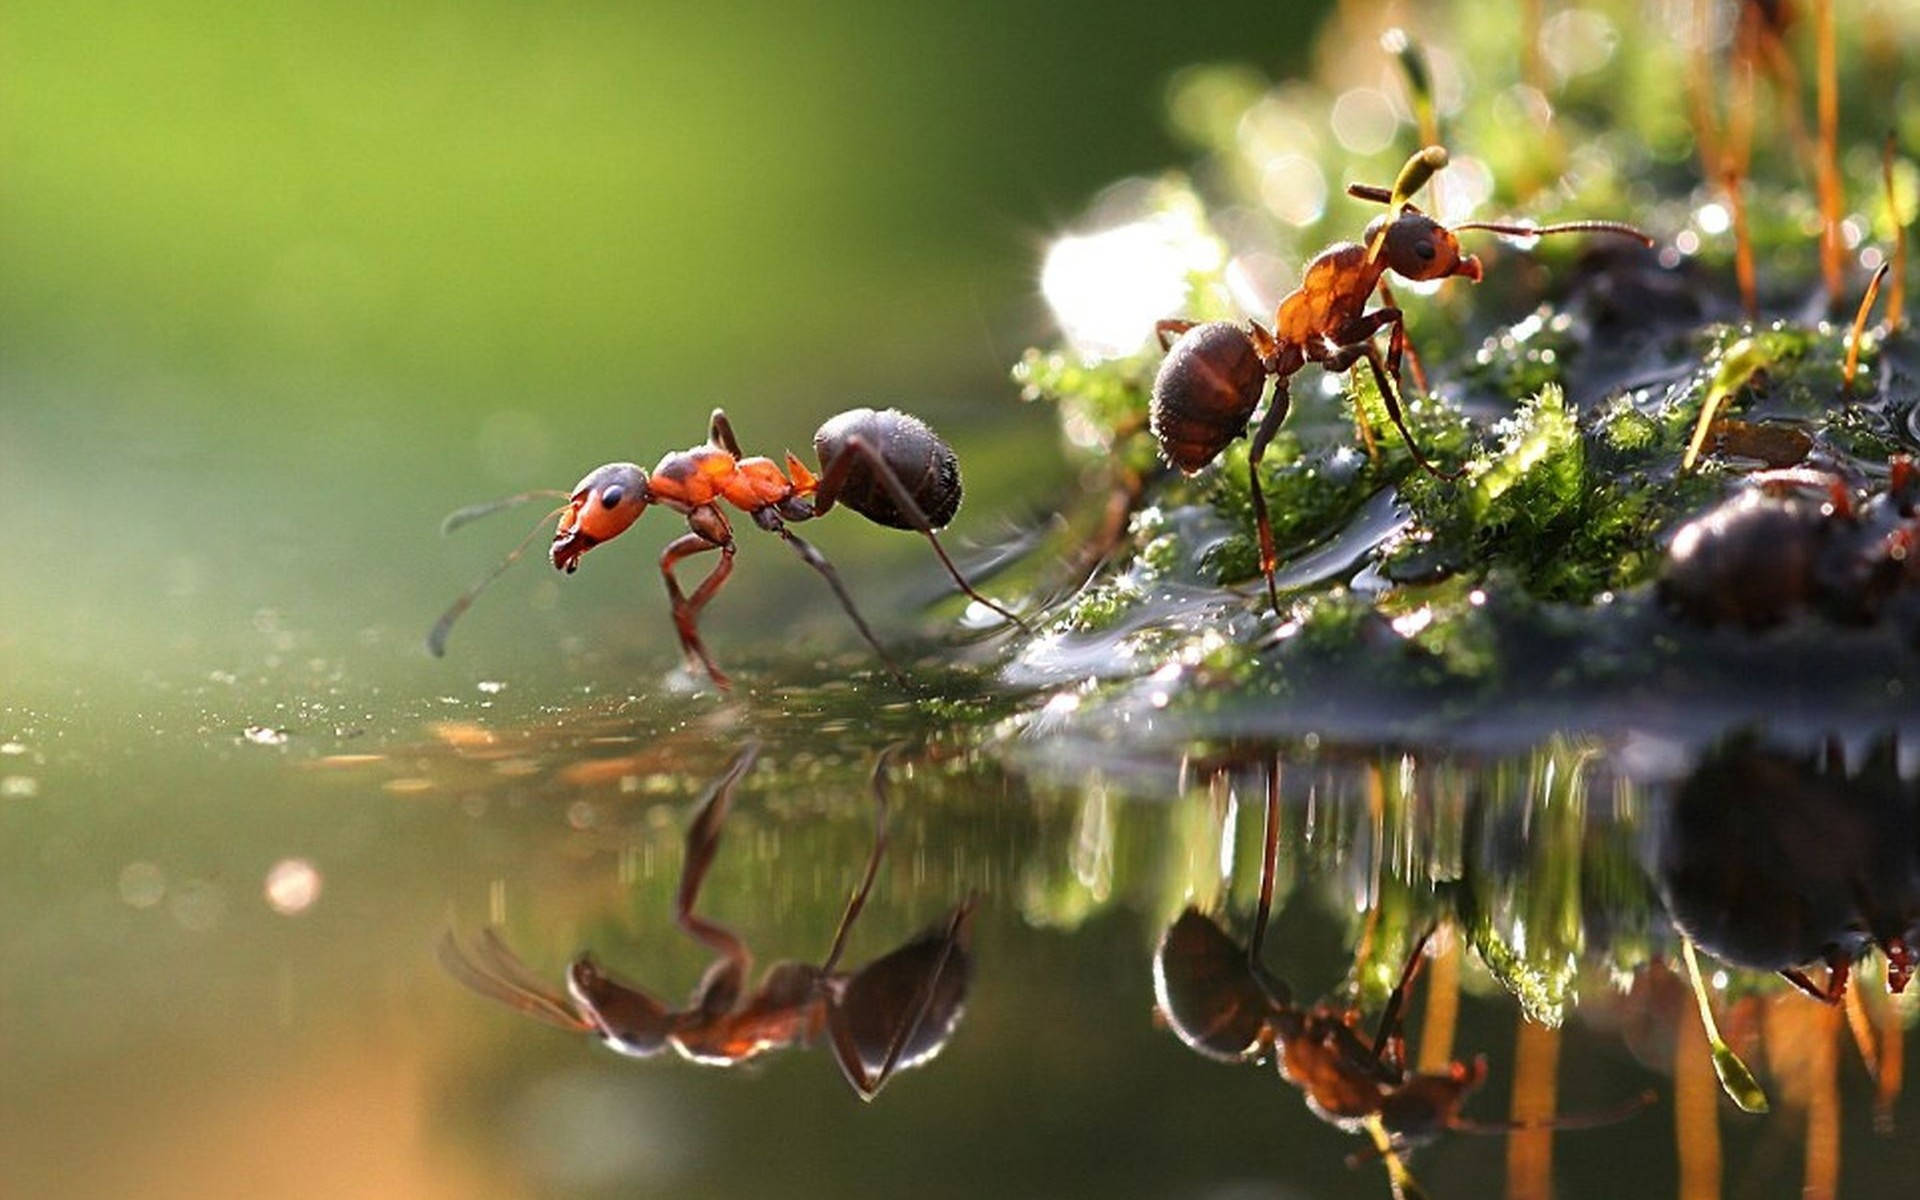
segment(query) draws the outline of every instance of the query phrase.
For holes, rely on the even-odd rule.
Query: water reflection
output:
[[[675,1009],[603,968],[590,951],[572,961],[563,996],[531,973],[492,926],[467,946],[451,930],[438,943],[442,967],[467,987],[556,1027],[593,1036],[623,1055],[647,1059],[670,1047],[689,1062],[732,1068],[788,1046],[815,1044],[824,1035],[848,1083],[862,1099],[873,1099],[897,1070],[925,1064],[941,1052],[960,1022],[972,969],[969,936],[975,901],[971,896],[953,908],[941,924],[853,971],[838,970],[853,925],[866,904],[886,848],[886,751],[875,766],[871,784],[876,812],[872,846],[861,880],[848,901],[828,951],[818,965],[784,959],[771,965],[751,993],[746,992],[753,954],[734,931],[693,911],[717,851],[736,787],[757,756],[758,746],[748,746],[712,787],[688,827],[684,865],[673,907],[674,924],[716,955],[684,1008]]]
[[[1165,757],[1144,737],[1091,757],[1072,739],[1025,746],[910,705],[878,706],[862,689],[812,686],[688,714],[685,697],[553,699],[519,687],[420,713],[414,741],[332,743],[298,730],[286,748],[234,747],[222,722],[219,772],[252,788],[212,796],[220,831],[163,841],[59,822],[80,773],[50,754],[41,799],[0,814],[46,865],[22,862],[5,974],[12,1018],[45,1035],[9,1042],[33,1105],[8,1110],[19,1142],[76,1157],[87,1112],[110,1112],[126,1163],[161,1164],[165,1146],[208,1144],[214,1126],[154,1087],[141,1111],[181,1111],[149,1134],[75,1062],[114,1060],[268,1104],[242,1084],[279,1059],[373,1104],[381,1065],[404,1060],[420,1129],[397,1147],[450,1144],[505,1194],[983,1194],[986,1171],[1025,1195],[1387,1195],[1383,1164],[1343,1165],[1376,1117],[1392,1148],[1440,1132],[1404,1163],[1434,1197],[1517,1194],[1546,1179],[1557,1196],[1784,1194],[1844,1148],[1843,1196],[1879,1195],[1920,1168],[1920,1143],[1874,1137],[1874,1122],[1920,1120],[1903,1086],[1914,997],[1888,995],[1878,949],[1858,961],[1843,1006],[1815,1002],[1696,923],[1712,1015],[1773,1103],[1763,1118],[1728,1105],[1684,971],[1666,872],[1694,792],[1717,780],[1720,829],[1695,842],[1711,870],[1734,872],[1770,779],[1862,816],[1846,844],[1870,849],[1862,895],[1842,894],[1862,946],[1874,914],[1912,917],[1906,874],[1886,874],[1914,808],[1914,768],[1883,739],[1851,740],[1838,752],[1770,730],[1694,746],[1650,734],[1560,737],[1518,754],[1222,737]],[[827,1052],[875,1083],[897,1042],[897,1068],[937,1048],[936,1064],[868,1108],[828,1079]],[[260,881],[286,862],[310,863],[325,892],[292,921]],[[453,905],[462,916],[457,968],[491,996],[537,1012],[524,1021],[450,980],[431,952]],[[1545,1127],[1562,1113],[1608,1115],[1652,1087],[1654,1112],[1578,1135]],[[876,853],[874,766],[882,746],[905,738],[886,769],[885,848]],[[141,764],[151,788],[189,787],[202,774],[166,757]],[[225,850],[265,810],[301,833]],[[217,922],[188,914],[189,885],[217,883],[225,899]],[[47,1194],[126,1194],[135,1188],[25,1176]],[[744,1064],[724,1071],[623,1061],[615,1051]],[[104,837],[106,870],[59,848]],[[1472,1123],[1525,1127],[1498,1137],[1450,1136]],[[274,1016],[253,1029],[214,1016],[240,1010]],[[1385,1042],[1381,1022],[1411,961],[1409,978]]]
[[[1363,1013],[1357,1005],[1322,1002],[1309,1008],[1293,1004],[1289,988],[1264,965],[1263,948],[1273,898],[1280,823],[1280,769],[1277,762],[1268,772],[1259,890],[1250,937],[1244,949],[1198,907],[1186,907],[1164,933],[1152,961],[1157,1014],[1186,1046],[1206,1058],[1230,1062],[1272,1057],[1280,1077],[1300,1090],[1311,1113],[1346,1132],[1369,1134],[1375,1155],[1385,1162],[1395,1195],[1422,1194],[1400,1156],[1444,1132],[1511,1133],[1604,1125],[1625,1119],[1654,1101],[1651,1091],[1604,1112],[1555,1117],[1549,1104],[1544,1113],[1491,1123],[1464,1116],[1461,1106],[1488,1079],[1488,1058],[1482,1053],[1469,1062],[1450,1060],[1452,993],[1458,974],[1449,968],[1441,985],[1450,993],[1440,1006],[1429,1002],[1429,1014],[1448,1013],[1428,1031],[1435,1046],[1417,1067],[1409,1062],[1404,1026],[1412,986],[1441,924],[1436,917],[1414,938],[1370,1035],[1362,1028]]]
[[[1768,744],[1756,733],[1742,732],[1711,749],[1679,788],[1666,813],[1657,859],[1661,896],[1677,927],[1714,956],[1741,967],[1776,972],[1810,995],[1834,1004],[1843,998],[1851,966],[1876,946],[1885,953],[1887,989],[1902,992],[1913,969],[1912,945],[1920,932],[1920,840],[1916,840],[1915,787],[1899,775],[1897,746],[1890,736],[1874,742],[1856,771],[1847,770],[1843,748],[1835,744],[1804,755]],[[1818,961],[1828,972],[1825,986],[1816,986],[1800,968]]]

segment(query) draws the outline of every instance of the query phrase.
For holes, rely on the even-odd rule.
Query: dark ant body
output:
[[[1653,243],[1636,228],[1610,221],[1581,221],[1545,226],[1471,222],[1447,228],[1408,201],[1447,160],[1445,149],[1430,145],[1408,160],[1391,190],[1350,184],[1350,196],[1388,205],[1390,212],[1368,225],[1364,244],[1342,242],[1323,250],[1306,265],[1301,285],[1279,301],[1270,331],[1255,320],[1243,326],[1228,322],[1159,321],[1155,331],[1167,353],[1153,385],[1150,426],[1167,461],[1190,475],[1213,462],[1233,440],[1245,435],[1269,376],[1275,380],[1274,394],[1252,437],[1249,452],[1252,502],[1270,604],[1277,608],[1276,552],[1257,467],[1290,409],[1288,379],[1309,362],[1340,373],[1366,360],[1388,414],[1418,465],[1439,479],[1457,479],[1465,468],[1443,473],[1423,453],[1408,430],[1400,407],[1398,381],[1407,344],[1402,311],[1395,306],[1385,278],[1388,272],[1419,282],[1457,276],[1478,282],[1484,273],[1477,257],[1461,254],[1454,231],[1475,229],[1526,237],[1575,232],[1614,233]],[[1370,454],[1375,451],[1374,436],[1358,407],[1355,416]],[[1383,328],[1391,331],[1385,357],[1373,339]],[[1369,312],[1365,306],[1378,291],[1386,304]]]
[[[1589,1127],[1624,1119],[1652,1101],[1650,1092],[1605,1113],[1568,1116],[1545,1122],[1482,1123],[1462,1115],[1460,1108],[1487,1077],[1486,1057],[1451,1063],[1442,1072],[1415,1072],[1408,1067],[1403,1030],[1404,1006],[1434,926],[1417,937],[1370,1040],[1360,1029],[1360,1011],[1323,1002],[1308,1008],[1293,1003],[1286,985],[1268,973],[1260,958],[1272,897],[1278,826],[1278,789],[1270,780],[1260,898],[1250,941],[1243,950],[1213,919],[1190,906],[1171,924],[1156,950],[1153,965],[1157,1010],[1182,1043],[1206,1057],[1225,1062],[1255,1061],[1271,1053],[1282,1078],[1301,1090],[1311,1112],[1346,1132],[1370,1131],[1397,1180],[1402,1169],[1392,1155],[1446,1132],[1501,1133],[1532,1129]]]
[[[1824,755],[1801,756],[1771,747],[1746,732],[1712,750],[1679,788],[1666,815],[1659,858],[1659,890],[1677,928],[1714,956],[1739,967],[1776,972],[1807,994],[1832,1005],[1842,1001],[1853,964],[1877,944],[1885,953],[1888,991],[1902,993],[1915,967],[1915,940],[1920,937],[1920,825],[1913,789],[1901,779],[1892,737],[1875,745],[1857,771],[1849,774],[1836,746]],[[1801,968],[1817,961],[1827,967],[1827,984],[1818,987]]]
[[[831,417],[814,435],[815,453],[823,468],[817,476],[789,452],[783,466],[766,457],[745,457],[723,410],[713,410],[706,444],[664,455],[651,474],[632,463],[609,463],[589,473],[567,497],[567,504],[545,519],[500,565],[452,604],[428,635],[429,651],[441,656],[452,624],[486,585],[517,558],[548,519],[559,518],[549,553],[555,569],[572,574],[585,552],[621,534],[653,503],[683,514],[691,530],[666,546],[659,561],[682,651],[723,690],[731,683],[708,654],[698,633],[698,615],[731,574],[736,542],[721,502],[744,512],[759,528],[778,535],[826,580],[863,637],[891,668],[892,664],[829,561],[787,526],[818,518],[840,504],[883,526],[923,533],[962,593],[1025,629],[1021,618],[974,590],[948,556],[936,534],[957,513],[962,491],[957,458],[950,446],[919,419],[900,411],[860,408]],[[673,567],[690,556],[717,551],[721,558],[689,596],[682,591]],[[443,523],[446,531],[521,500],[560,493],[534,492],[458,510]]]
[[[1890,600],[1920,577],[1920,559],[1913,554],[1920,531],[1915,509],[1920,477],[1905,457],[1894,458],[1888,489],[1857,505],[1845,481],[1829,473],[1799,468],[1760,472],[1749,477],[1753,487],[1682,526],[1672,540],[1658,591],[1662,602],[1682,617],[1705,625],[1736,624],[1757,630],[1778,624],[1809,608],[1840,624],[1865,625],[1878,620]]]
[[[587,953],[570,965],[564,996],[536,978],[490,926],[470,949],[448,932],[438,946],[440,962],[462,985],[556,1027],[593,1036],[624,1056],[647,1058],[669,1047],[690,1061],[712,1066],[735,1067],[772,1051],[826,1037],[845,1078],[862,1100],[872,1100],[896,1070],[922,1064],[941,1052],[961,1017],[972,965],[968,946],[973,899],[956,906],[942,924],[852,972],[837,969],[850,932],[870,893],[886,844],[885,755],[874,771],[876,827],[864,875],[848,902],[827,954],[818,965],[784,960],[770,966],[755,989],[746,991],[752,954],[734,932],[693,912],[693,906],[716,851],[734,788],[755,757],[751,748],[736,758],[690,824],[674,919],[682,930],[718,954],[683,1009],[673,1009],[639,987],[617,979]]]

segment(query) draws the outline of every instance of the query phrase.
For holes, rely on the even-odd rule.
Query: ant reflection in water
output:
[[[1249,943],[1243,948],[1213,919],[1190,905],[1169,927],[1155,952],[1153,967],[1158,1014],[1185,1045],[1205,1057],[1225,1062],[1259,1061],[1272,1054],[1281,1077],[1299,1089],[1313,1114],[1347,1132],[1368,1132],[1374,1140],[1374,1155],[1355,1155],[1354,1163],[1376,1155],[1385,1159],[1396,1194],[1419,1194],[1397,1155],[1446,1131],[1493,1134],[1537,1129],[1594,1127],[1625,1119],[1654,1101],[1649,1091],[1607,1111],[1532,1122],[1481,1122],[1460,1113],[1465,1100],[1484,1082],[1488,1071],[1486,1056],[1449,1063],[1443,1072],[1417,1072],[1408,1067],[1403,1027],[1407,997],[1437,924],[1418,935],[1370,1038],[1361,1030],[1361,1011],[1324,1002],[1306,1008],[1294,1003],[1286,985],[1267,970],[1260,957],[1271,905],[1277,854],[1279,792],[1277,771],[1269,774],[1260,893]]]
[[[1914,942],[1920,935],[1920,834],[1915,791],[1899,774],[1897,748],[1891,736],[1873,744],[1856,771],[1849,772],[1838,744],[1807,756],[1768,746],[1749,732],[1734,736],[1709,753],[1679,788],[1670,805],[1657,858],[1661,895],[1678,928],[1703,949],[1736,966],[1777,972],[1807,994],[1831,1004],[1842,1001],[1852,966],[1876,945],[1885,953],[1888,990],[1902,993],[1914,968]],[[1828,968],[1825,986],[1817,985],[1802,968],[1817,961]]]
[[[686,858],[673,912],[679,928],[718,954],[683,1009],[672,1009],[645,990],[614,977],[588,952],[572,962],[564,996],[537,979],[490,926],[468,947],[449,930],[437,948],[443,967],[468,988],[560,1028],[594,1036],[622,1055],[646,1058],[670,1047],[687,1060],[728,1068],[795,1044],[810,1045],[824,1033],[849,1084],[864,1101],[873,1099],[896,1070],[926,1063],[943,1049],[961,1018],[972,965],[968,946],[974,898],[957,905],[940,924],[853,972],[838,969],[849,935],[869,896],[886,846],[886,771],[890,752],[883,752],[871,780],[876,808],[874,840],[862,878],[849,900],[824,959],[817,965],[794,961],[775,962],[750,994],[746,990],[753,956],[734,932],[692,911],[716,851],[735,787],[756,756],[751,747],[736,758],[697,812],[687,834]]]

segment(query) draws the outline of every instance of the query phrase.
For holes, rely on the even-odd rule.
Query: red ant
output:
[[[1155,331],[1166,353],[1153,387],[1149,424],[1165,459],[1188,475],[1201,470],[1246,432],[1269,376],[1275,380],[1274,394],[1250,441],[1249,472],[1261,561],[1271,605],[1277,609],[1276,550],[1257,468],[1290,409],[1288,379],[1309,362],[1342,373],[1365,359],[1389,415],[1417,464],[1438,479],[1458,479],[1465,468],[1443,473],[1423,453],[1408,431],[1399,402],[1400,365],[1407,346],[1403,317],[1385,281],[1388,271],[1419,282],[1459,275],[1478,283],[1484,273],[1477,257],[1461,254],[1455,231],[1482,230],[1524,238],[1575,232],[1620,234],[1653,246],[1652,238],[1632,226],[1613,221],[1578,221],[1544,226],[1483,222],[1460,223],[1448,228],[1416,208],[1409,200],[1448,159],[1444,148],[1430,145],[1407,160],[1391,190],[1354,183],[1346,191],[1357,199],[1386,204],[1391,211],[1368,225],[1364,244],[1340,242],[1321,252],[1306,265],[1301,285],[1278,302],[1271,332],[1255,320],[1242,326],[1229,322],[1159,321]],[[1375,452],[1375,439],[1363,413],[1356,407],[1356,419],[1370,455]],[[1385,360],[1373,338],[1382,329],[1392,330]],[[1364,308],[1377,290],[1386,304],[1368,313]]]
[[[762,529],[778,535],[826,580],[860,633],[895,673],[899,672],[857,609],[836,571],[819,551],[788,529],[789,524],[816,519],[841,504],[878,524],[923,533],[961,592],[1025,630],[1020,617],[976,591],[953,563],[935,534],[956,515],[962,492],[957,457],[948,444],[920,419],[899,411],[858,408],[830,418],[814,435],[815,453],[823,467],[818,477],[789,451],[783,468],[767,457],[744,457],[724,410],[713,410],[706,444],[666,454],[650,474],[633,463],[609,463],[589,473],[567,497],[567,503],[544,518],[499,565],[460,596],[434,625],[426,641],[431,654],[442,656],[451,626],[483,589],[518,559],[548,520],[559,517],[549,554],[555,568],[571,574],[586,551],[621,534],[653,503],[683,514],[691,530],[668,545],[659,560],[680,644],[690,663],[697,662],[721,690],[731,685],[704,648],[697,626],[698,614],[730,576],[736,549],[732,529],[721,507],[722,500],[745,513]],[[673,569],[683,558],[719,550],[720,560],[689,597],[681,589]],[[563,493],[534,491],[457,510],[443,521],[443,532],[524,500]]]
[[[1402,1028],[1406,999],[1436,925],[1417,937],[1370,1040],[1359,1031],[1360,1011],[1322,1002],[1308,1009],[1292,1003],[1288,987],[1267,971],[1260,957],[1272,899],[1279,820],[1277,775],[1269,777],[1260,895],[1249,945],[1244,950],[1211,918],[1188,906],[1167,930],[1155,952],[1153,970],[1158,1014],[1188,1048],[1217,1061],[1242,1062],[1273,1055],[1281,1077],[1301,1090],[1311,1112],[1346,1132],[1375,1131],[1377,1154],[1385,1158],[1398,1183],[1402,1171],[1393,1155],[1445,1132],[1495,1134],[1526,1130],[1587,1128],[1624,1120],[1654,1101],[1651,1091],[1605,1112],[1529,1122],[1480,1122],[1460,1114],[1465,1101],[1487,1078],[1487,1058],[1452,1063],[1441,1073],[1414,1072],[1408,1068]]]
[[[561,995],[533,975],[490,926],[469,949],[448,930],[437,947],[441,964],[455,979],[475,991],[564,1030],[592,1035],[622,1055],[650,1058],[669,1046],[687,1060],[729,1068],[797,1043],[810,1044],[824,1031],[845,1078],[862,1100],[872,1100],[896,1070],[926,1063],[943,1049],[961,1018],[972,963],[968,949],[973,898],[955,907],[938,931],[928,931],[852,973],[837,970],[848,936],[870,893],[886,844],[885,752],[873,772],[876,830],[863,877],[847,904],[826,956],[818,965],[786,960],[772,964],[750,995],[746,990],[752,955],[735,933],[692,910],[717,848],[734,789],[756,756],[751,746],[734,760],[698,811],[687,833],[686,857],[674,911],[679,928],[718,954],[683,1009],[672,1009],[646,991],[610,975],[589,952],[575,959],[567,973],[567,994]]]

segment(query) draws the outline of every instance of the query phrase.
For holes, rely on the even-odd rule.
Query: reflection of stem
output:
[[[1714,83],[1711,53],[1714,0],[1695,0],[1689,86],[1694,132],[1704,176],[1709,175],[1719,159],[1716,130]]]
[[[1416,1069],[1421,1073],[1437,1074],[1445,1071],[1451,1062],[1459,1002],[1459,972],[1461,939],[1456,936],[1446,936],[1429,964],[1429,980]]]
[[[1871,1025],[1871,1019],[1865,1008],[1864,987],[1854,986],[1847,990],[1843,999],[1843,1006],[1849,1030],[1869,1078],[1877,1084],[1880,1077],[1880,1063]]]
[[[1751,1072],[1728,1045],[1721,1036],[1699,968],[1692,939],[1682,937],[1682,952],[1696,998],[1702,1025],[1711,1048],[1713,1066],[1723,1089],[1739,1108],[1750,1113],[1768,1112],[1768,1103],[1764,1092]]]
[[[1675,1107],[1675,1136],[1679,1178],[1677,1193],[1680,1200],[1719,1200],[1722,1174],[1717,1102],[1718,1089],[1708,1083],[1711,1065],[1708,1060],[1706,1031],[1697,1018],[1682,1018],[1676,1037],[1674,1069]]]
[[[1893,1133],[1893,1108],[1902,1091],[1904,1067],[1904,1028],[1902,1023],[1901,996],[1888,996],[1886,1002],[1880,1009],[1879,1029],[1882,1067],[1878,1082],[1875,1105],[1875,1122],[1877,1131],[1887,1135]]]
[[[1838,1014],[1832,1006],[1821,1006],[1820,1010],[1808,1024],[1815,1034],[1805,1067],[1807,1076],[1806,1155],[1802,1196],[1810,1200],[1831,1200],[1836,1195],[1840,1168],[1840,1109],[1837,1075]]]
[[[1511,1117],[1514,1122],[1550,1123],[1555,1113],[1560,1039],[1559,1030],[1522,1018],[1516,1036],[1516,1055]],[[1537,1128],[1513,1132],[1507,1146],[1507,1197],[1511,1200],[1548,1200],[1552,1193],[1552,1128]]]

